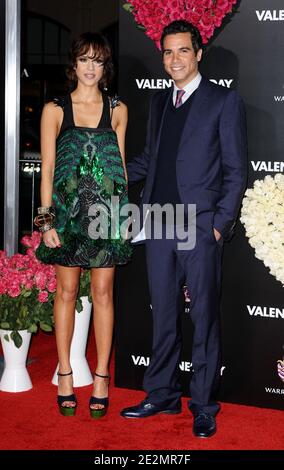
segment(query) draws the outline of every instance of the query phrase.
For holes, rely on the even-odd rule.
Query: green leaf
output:
[[[76,309],[79,314],[83,309],[83,307],[82,303],[81,298],[78,298],[76,302]]]
[[[21,347],[23,341],[21,336],[19,332],[17,331],[13,331],[11,334],[11,339],[13,340],[16,347],[19,348]]]
[[[9,342],[10,340],[9,335],[7,334],[5,334],[4,337],[5,340]]]
[[[41,322],[40,323],[40,328],[44,331],[48,332],[52,331],[52,326],[48,325],[47,323]]]
[[[37,332],[38,328],[36,324],[33,324],[29,326],[28,330],[30,333],[34,333]]]
[[[134,9],[133,5],[130,4],[130,3],[126,3],[122,5],[123,9],[128,12],[131,13]]]
[[[28,291],[24,292],[22,295],[21,293],[22,297],[25,297],[26,298],[31,296],[32,292],[31,291]]]

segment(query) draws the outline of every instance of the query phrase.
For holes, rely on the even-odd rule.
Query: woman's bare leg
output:
[[[55,331],[59,365],[59,372],[63,374],[67,373],[71,371],[70,358],[70,349],[74,326],[74,322],[75,308],[79,284],[81,267],[68,267],[56,265],[57,289],[55,298],[54,309]],[[58,395],[69,395],[73,393],[73,378],[71,374],[67,376],[58,376]],[[74,402],[64,402],[63,406],[75,406]]]
[[[109,362],[113,336],[114,315],[113,296],[113,290],[115,267],[109,268],[94,268],[91,272],[91,289],[93,305],[94,328],[97,353],[97,363],[96,372],[101,375],[109,375]],[[103,398],[108,396],[108,384],[109,380],[94,376],[94,383],[92,395],[98,398]],[[94,408],[102,408],[102,405],[97,404],[92,406]]]

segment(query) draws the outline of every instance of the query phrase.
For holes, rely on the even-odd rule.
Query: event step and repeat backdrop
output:
[[[239,221],[234,239],[225,245],[223,261],[222,317],[222,330],[223,352],[219,400],[224,401],[282,409],[284,398],[284,384],[281,378],[284,367],[284,289],[281,282],[275,278],[261,260],[255,258],[255,249],[251,247],[243,224]],[[238,90],[246,103],[248,130],[248,188],[252,188],[255,181],[284,172],[284,0],[250,0],[239,2],[238,11],[226,21],[205,50],[200,69],[202,74],[219,85]],[[150,360],[152,336],[151,308],[147,282],[144,246],[135,246],[133,259],[130,264],[117,270],[116,354],[116,386],[137,389],[142,388],[143,375]],[[120,66],[119,91],[121,98],[129,107],[129,122],[127,138],[127,156],[128,160],[143,149],[150,98],[157,90],[171,86],[171,81],[164,73],[160,53],[153,41],[137,28],[133,15],[123,9],[121,1],[120,10]],[[182,316],[184,346],[180,367],[181,381],[186,395],[192,374],[191,353],[192,324],[190,318],[190,302],[187,298]],[[130,194],[132,202],[138,202],[142,184],[132,188]],[[278,254],[284,265],[284,244]],[[257,228],[260,233],[264,229],[261,225]]]

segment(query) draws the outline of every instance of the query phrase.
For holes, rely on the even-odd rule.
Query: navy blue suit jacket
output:
[[[177,185],[181,202],[185,204],[196,204],[197,214],[210,211],[214,212],[213,225],[222,235],[224,239],[230,238],[234,228],[246,182],[247,152],[245,111],[243,101],[237,92],[214,84],[203,77],[195,95],[190,112],[184,126],[179,146],[177,150],[176,167]],[[161,131],[166,108],[169,100],[172,99],[172,89],[158,91],[153,97],[150,109],[145,147],[143,152],[131,160],[127,165],[128,176],[130,184],[146,178],[141,204],[149,204],[150,199],[156,174],[156,167]]]

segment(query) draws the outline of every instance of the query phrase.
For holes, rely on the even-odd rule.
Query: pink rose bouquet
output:
[[[24,236],[20,242],[26,247],[26,254],[16,254],[10,257],[7,256],[5,251],[0,251],[0,328],[6,330],[11,330],[10,336],[17,347],[21,347],[22,341],[20,330],[26,329],[30,332],[37,332],[38,326],[45,331],[51,331],[53,326],[53,304],[56,287],[56,283],[55,270],[53,266],[41,263],[35,256],[35,250],[39,245],[42,235],[38,232],[33,232],[31,236]],[[9,340],[9,335],[5,334],[5,339]]]
[[[198,28],[204,44],[208,42],[216,27],[220,27],[225,16],[233,10],[233,6],[237,3],[237,0],[128,0],[124,5],[125,9],[133,14],[138,25],[144,29],[147,36],[153,40],[160,49],[160,40],[163,28],[173,21],[182,19],[188,21]]]

